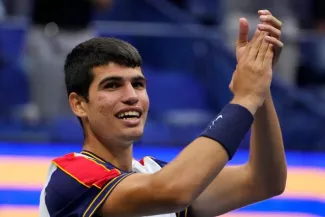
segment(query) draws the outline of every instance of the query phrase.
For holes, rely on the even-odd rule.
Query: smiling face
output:
[[[142,136],[148,110],[149,104],[148,96],[146,90],[146,83],[141,70],[142,62],[141,56],[135,47],[125,41],[115,38],[99,37],[95,37],[76,46],[67,56],[64,67],[65,81],[70,105],[72,110],[82,123],[85,137],[84,145],[93,146],[94,149],[99,148],[100,151],[100,145],[115,147],[128,147]]]
[[[142,136],[149,106],[149,101],[146,89],[146,81],[139,66],[134,68],[119,65],[111,62],[110,64],[93,68],[92,72],[94,77],[93,81],[89,87],[88,102],[84,100],[79,104],[83,111],[82,113],[77,114],[82,120],[84,129],[87,135],[91,134],[96,136],[101,142],[115,143],[126,145],[130,145]],[[70,97],[72,102],[74,97]]]

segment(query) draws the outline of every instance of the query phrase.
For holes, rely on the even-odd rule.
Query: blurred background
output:
[[[270,217],[297,216],[308,217],[325,216],[325,33],[325,0],[271,0],[267,1],[251,0],[0,0],[0,190],[0,217],[36,217],[38,212],[39,193],[46,176],[48,164],[52,158],[73,151],[80,151],[83,137],[78,121],[72,114],[68,106],[63,79],[63,65],[66,54],[77,44],[97,35],[115,37],[126,40],[139,49],[144,61],[143,71],[148,80],[148,93],[152,102],[144,136],[135,146],[135,157],[140,158],[147,154],[166,161],[171,160],[180,150],[200,133],[209,121],[231,98],[228,86],[236,64],[234,53],[234,47],[238,29],[238,19],[243,16],[248,19],[253,33],[258,22],[257,10],[268,9],[284,23],[282,39],[285,45],[281,59],[275,70],[272,92],[281,124],[289,166],[288,183],[285,193],[279,197],[246,207],[225,215],[229,217],[244,217],[253,216]],[[229,164],[244,163],[248,158],[249,135],[242,142],[240,153]]]

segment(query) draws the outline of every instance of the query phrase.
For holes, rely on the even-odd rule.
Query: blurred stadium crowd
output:
[[[283,21],[283,39],[285,46],[281,60],[276,69],[272,90],[282,129],[287,150],[325,151],[325,4],[324,0],[272,0],[268,1],[248,0],[244,1],[230,0],[100,0],[0,0],[0,140],[5,141],[82,143],[82,134],[78,121],[71,113],[67,104],[67,97],[65,93],[63,67],[65,55],[78,43],[96,35],[118,37],[131,43],[139,49],[144,61],[144,73],[148,80],[148,91],[151,101],[149,117],[141,144],[157,144],[165,146],[184,146],[200,133],[211,117],[229,101],[231,96],[228,86],[235,66],[234,45],[237,36],[238,18],[242,16],[249,18],[252,32],[258,22],[257,9],[268,9]],[[241,147],[248,148],[247,138]]]

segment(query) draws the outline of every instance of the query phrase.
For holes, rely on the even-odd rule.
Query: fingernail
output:
[[[264,29],[265,26],[262,24],[258,24],[258,28],[260,29]]]

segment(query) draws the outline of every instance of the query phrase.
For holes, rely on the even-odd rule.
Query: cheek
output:
[[[97,106],[95,113],[96,111],[97,115],[103,116],[107,116],[112,115],[114,106],[114,99],[113,101],[112,97],[98,96],[96,100],[96,108]]]
[[[139,94],[139,96],[141,103],[143,107],[143,108],[147,111],[149,107],[150,102],[149,104],[149,99],[148,95],[146,91],[142,92],[144,93]]]

